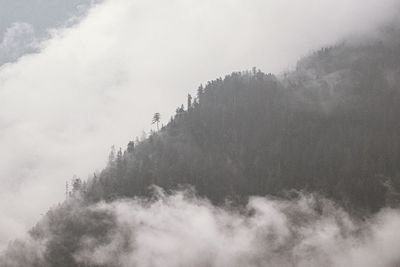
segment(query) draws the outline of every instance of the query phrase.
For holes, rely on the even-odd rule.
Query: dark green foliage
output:
[[[71,266],[87,266],[82,263],[78,265],[74,255],[84,246],[83,241],[91,238],[95,238],[99,245],[103,242],[107,242],[107,234],[112,231],[115,224],[113,215],[99,209],[94,210],[87,206],[79,199],[75,198],[48,212],[45,219],[33,228],[30,233],[35,240],[40,240],[44,243],[45,249],[43,257],[44,266],[70,267]]]
[[[205,196],[218,203],[229,197],[245,198],[250,195],[276,194],[291,189],[317,191],[353,208],[375,211],[387,204],[388,195],[397,196],[400,167],[400,84],[395,74],[400,63],[400,48],[378,43],[357,47],[342,45],[324,49],[300,61],[296,71],[281,79],[254,69],[250,72],[235,73],[200,86],[193,105],[188,97],[188,110],[179,107],[176,115],[162,131],[150,135],[148,139],[136,145],[134,150],[126,151],[123,157],[110,164],[88,188],[87,199],[93,201],[146,194],[148,186],[155,184],[167,189],[173,189],[183,184],[194,185],[199,194]]]
[[[49,211],[46,215],[30,232],[31,239],[25,242],[19,241],[12,242],[0,258],[0,266],[9,267],[24,267],[28,266],[37,267],[101,267],[99,266],[88,265],[81,261],[79,264],[76,259],[77,253],[83,249],[85,240],[96,240],[96,244],[90,244],[94,246],[108,242],[108,233],[113,230],[115,223],[115,216],[107,211],[99,209],[93,209],[89,207],[79,198],[75,197]]]

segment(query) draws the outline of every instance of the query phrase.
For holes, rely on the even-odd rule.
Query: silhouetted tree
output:
[[[158,113],[155,113],[152,120],[152,124],[155,124],[155,122],[157,126],[157,130],[159,130],[159,124],[161,117],[160,113],[156,112]]]
[[[135,145],[133,141],[130,141],[128,144],[127,148],[127,152],[129,153],[133,153]]]
[[[192,106],[192,96],[189,94],[188,93],[187,100],[187,109],[189,110]]]

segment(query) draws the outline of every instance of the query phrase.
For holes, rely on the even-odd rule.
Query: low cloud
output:
[[[238,207],[233,205],[215,206],[205,199],[196,197],[192,192],[186,191],[166,196],[160,189],[152,200],[143,199],[123,200],[110,203],[102,203],[89,207],[74,206],[78,210],[91,210],[72,214],[107,214],[107,223],[114,222],[105,235],[88,235],[80,236],[79,246],[74,255],[75,261],[86,266],[151,266],[156,267],[195,266],[233,266],[327,267],[351,266],[356,267],[397,266],[400,262],[398,251],[400,243],[400,211],[391,209],[384,210],[368,219],[361,219],[352,216],[328,200],[314,195],[301,195],[292,201],[259,197],[252,197],[246,206]],[[25,242],[15,242],[0,261],[10,267],[31,266],[34,262],[41,266],[47,266],[46,257],[46,248],[53,250],[45,243],[56,244],[61,241],[52,241],[53,235],[50,231],[39,240],[29,239]],[[83,221],[90,222],[90,217],[83,217]],[[70,240],[75,240],[76,236],[66,236]],[[97,220],[102,217],[93,216]],[[104,224],[96,221],[96,225]]]
[[[151,200],[139,198],[97,204],[93,206],[81,206],[79,201],[69,203],[69,213],[54,213],[50,216],[64,216],[67,221],[78,217],[82,222],[73,226],[72,232],[68,234],[51,231],[63,225],[48,225],[45,219],[39,226],[40,238],[27,238],[23,241],[14,241],[0,257],[1,266],[13,267],[32,266],[49,266],[58,262],[61,255],[66,259],[71,259],[69,253],[73,253],[74,262],[69,263],[87,266],[140,266],[166,267],[187,266],[199,267],[246,266],[315,267],[340,267],[344,266],[361,267],[388,267],[397,266],[400,262],[398,251],[400,243],[400,211],[396,209],[386,209],[368,218],[354,217],[329,200],[316,195],[301,195],[291,200],[251,197],[246,206],[239,206],[229,203],[224,206],[215,206],[206,199],[197,197],[192,191],[180,191],[168,196],[159,188]],[[84,228],[93,233],[92,228],[87,228],[88,224],[96,226],[103,234],[90,234],[78,235]],[[78,246],[72,245],[75,251],[68,251],[62,244],[67,240],[77,242]],[[61,224],[72,225],[60,220]],[[60,239],[60,234],[66,239]]]
[[[76,254],[76,259],[82,262],[110,266],[252,266],[312,267],[333,266],[373,267],[377,266],[390,267],[400,263],[398,248],[400,244],[400,235],[397,230],[400,226],[400,212],[396,210],[386,210],[367,220],[356,219],[327,200],[310,196],[303,196],[293,201],[276,200],[259,197],[252,197],[247,206],[239,211],[233,208],[223,208],[214,206],[206,200],[193,197],[181,192],[171,196],[161,196],[156,202],[148,203],[140,200],[115,202],[110,204],[100,204],[94,208],[113,213],[117,222],[116,230],[112,231],[107,242],[99,246],[94,246],[96,240],[83,238],[81,251]]]

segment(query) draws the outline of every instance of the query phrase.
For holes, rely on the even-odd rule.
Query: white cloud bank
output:
[[[278,72],[293,64],[299,56],[321,45],[328,44],[355,32],[364,33],[394,14],[396,0],[367,1],[359,0],[303,0],[299,1],[285,0],[207,0],[201,1],[191,0],[155,1],[109,0],[94,7],[78,25],[54,32],[51,39],[41,44],[41,52],[20,58],[16,63],[0,67],[0,196],[0,247],[28,229],[50,206],[63,199],[65,181],[75,174],[85,177],[94,170],[103,166],[111,144],[123,145],[149,127],[152,113],[160,112],[165,121],[181,102],[188,91],[194,91],[199,84],[235,70],[241,70],[256,66],[267,72]]]
[[[171,196],[163,196],[157,201],[150,204],[139,200],[101,204],[92,209],[107,212],[115,216],[117,224],[107,237],[83,238],[81,249],[75,256],[78,261],[87,264],[110,266],[170,267],[183,266],[201,267],[206,266],[220,267],[229,266],[326,267],[340,267],[344,266],[361,267],[386,267],[397,266],[400,262],[398,250],[400,243],[400,211],[389,210],[383,211],[370,220],[358,221],[328,201],[308,196],[292,201],[273,200],[259,197],[251,199],[248,205],[239,212],[234,209],[218,208],[203,200],[185,196],[184,192]]]

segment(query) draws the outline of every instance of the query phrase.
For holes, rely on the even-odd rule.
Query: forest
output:
[[[146,195],[151,185],[157,185],[167,190],[175,190],[181,186],[192,185],[199,195],[207,197],[215,203],[221,203],[227,198],[246,201],[246,197],[254,195],[279,195],[288,193],[292,190],[316,192],[335,200],[348,208],[374,212],[385,206],[396,204],[400,187],[400,100],[399,81],[400,47],[373,43],[360,47],[341,45],[323,49],[300,61],[295,71],[279,77],[256,70],[233,73],[200,86],[195,97],[188,96],[186,106],[177,107],[175,116],[158,131],[150,133],[147,139],[135,142],[131,141],[125,150],[111,151],[108,166],[101,172],[82,185],[82,197],[88,202]]]

